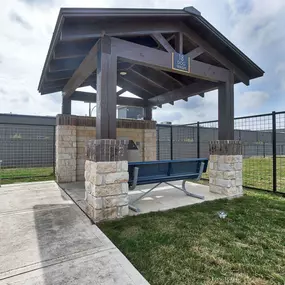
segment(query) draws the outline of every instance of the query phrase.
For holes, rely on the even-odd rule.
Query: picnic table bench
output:
[[[145,192],[141,191],[143,194],[131,202],[129,208],[134,211],[139,212],[139,209],[133,205],[133,204],[141,199],[161,184],[165,183],[179,190],[183,191],[186,195],[201,199],[204,199],[204,196],[196,194],[190,192],[186,189],[185,184],[187,180],[199,180],[203,172],[206,172],[208,163],[208,159],[204,158],[197,158],[193,159],[173,160],[148,161],[146,162],[128,162],[129,180],[129,190],[134,190],[137,185],[143,185],[156,183],[157,184]],[[176,181],[178,180],[183,180],[181,188],[168,182]]]

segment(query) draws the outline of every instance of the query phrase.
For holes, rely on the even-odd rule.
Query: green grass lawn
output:
[[[102,223],[98,225],[102,230],[127,257],[133,264],[152,285],[183,284],[227,285],[234,284],[249,284],[254,285],[277,284],[285,284],[285,199],[276,195],[250,191],[246,191],[246,196],[237,199],[212,201],[162,212],[152,213],[129,217],[116,221]],[[216,213],[221,210],[227,211],[228,215],[227,219],[220,219]]]
[[[243,185],[246,187],[252,187],[260,189],[268,190],[272,190],[273,184],[272,180],[273,176],[272,171],[272,157],[258,157],[254,158],[249,158],[243,159]],[[277,157],[277,191],[285,193],[285,157]],[[208,179],[208,173],[203,175],[203,178]]]
[[[23,182],[43,181],[52,180],[54,179],[53,168],[54,167],[39,167],[35,168],[5,168],[0,169],[0,172],[1,184],[7,184]]]

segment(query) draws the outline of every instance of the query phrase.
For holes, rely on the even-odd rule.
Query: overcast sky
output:
[[[38,83],[54,27],[60,7],[127,8],[172,8],[181,9],[187,6],[193,6],[201,12],[203,16],[265,71],[264,77],[252,81],[249,87],[239,84],[235,86],[235,115],[239,116],[267,112],[285,110],[285,0],[221,0],[217,1],[209,0],[140,0],[134,1],[96,0],[10,0],[1,2],[0,22],[0,113],[32,114],[41,115],[55,115],[61,111],[61,97],[60,93],[41,96],[37,91]],[[217,92],[208,92],[204,99],[196,95],[187,102],[181,100],[176,102],[174,106],[167,104],[153,114],[157,121],[172,121],[176,123],[184,123],[217,119]],[[88,105],[83,103],[72,103],[72,114],[84,115],[88,113]],[[128,3],[132,3],[131,7]]]

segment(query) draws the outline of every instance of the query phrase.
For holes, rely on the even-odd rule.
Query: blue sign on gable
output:
[[[187,56],[182,54],[176,53],[172,53],[172,69],[181,71],[185,72],[190,73],[190,57]]]

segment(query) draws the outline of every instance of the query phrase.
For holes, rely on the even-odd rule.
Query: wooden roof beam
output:
[[[122,77],[120,76],[118,76],[117,79],[117,86],[119,86],[121,88],[125,89],[129,92],[143,99],[147,99],[151,97],[149,93],[147,93],[136,85],[135,85],[131,82],[124,81]]]
[[[205,94],[206,93],[202,93],[198,94],[200,97],[204,98]],[[183,98],[181,99],[187,102],[188,102],[188,97],[187,98]]]
[[[194,49],[186,54],[186,56],[188,56],[192,59],[194,59],[199,56],[205,52],[201,47],[198,47]]]
[[[150,104],[154,106],[161,104],[164,104],[173,102],[177,100],[189,98],[188,97],[194,96],[201,93],[202,92],[207,92],[212,90],[217,89],[219,84],[211,82],[206,82],[200,81],[181,88],[176,90],[171,91],[166,93],[149,99]]]
[[[119,96],[126,92],[127,90],[123,88],[115,93],[117,94],[115,95]],[[97,90],[97,87],[96,82],[91,84],[90,84],[93,89],[96,90]]]
[[[154,40],[166,50],[166,51],[172,53],[170,52],[175,52],[175,50],[163,36],[161,33],[155,33],[151,35]]]
[[[218,61],[235,74],[239,79],[242,82],[246,85],[249,85],[249,77],[240,69],[226,58],[220,53],[211,46],[207,41],[203,39],[193,30],[188,27],[184,24],[180,22],[180,27],[186,37],[193,41],[202,48],[208,53],[212,56]]]
[[[95,93],[80,91],[75,91],[70,97],[71,100],[78,101],[88,102],[92,103],[96,103],[97,98],[97,94]],[[117,105],[135,106],[144,107],[146,106],[144,100],[135,98],[119,97],[117,99]]]
[[[115,93],[117,94],[115,95],[120,96],[121,95],[127,91],[127,90],[123,88]]]
[[[101,46],[101,40],[99,40],[92,48],[88,54],[81,63],[67,83],[64,87],[63,90],[63,95],[67,98],[71,96],[71,95],[89,76],[91,74],[96,70],[97,66],[97,55],[99,47],[100,44]]]
[[[191,61],[191,72],[187,73],[182,71],[172,69],[172,64],[171,60],[172,54],[167,52],[162,51],[119,39],[115,38],[112,38],[112,44],[114,49],[114,53],[119,57],[124,58],[126,61],[135,62],[139,64],[177,73],[192,77],[203,79],[216,82],[220,81],[225,83],[228,79],[229,75],[229,71],[226,69],[201,62],[194,60]]]
[[[118,81],[119,79],[119,78],[126,82],[129,86],[130,85],[134,86],[143,92],[143,98],[147,98],[147,99],[152,97],[156,94],[151,93],[149,90],[145,89],[141,86],[135,82],[132,81],[127,79],[125,76],[118,76]],[[127,89],[127,87],[124,88]],[[135,92],[134,94],[136,95]]]
[[[160,86],[163,88],[165,88],[165,92],[171,90],[177,89],[180,85],[181,87],[181,83],[179,80],[178,82],[173,78],[164,72],[160,70],[152,68],[147,67],[142,65],[135,65],[132,67],[132,71],[134,71],[148,79],[152,82],[158,86]]]
[[[173,77],[169,74],[162,70],[159,71],[168,77],[168,78],[174,81],[180,85],[181,87],[185,86],[182,82]]]
[[[143,74],[135,70],[133,69],[135,68],[131,68],[130,70],[135,73],[142,78],[146,80],[151,84],[155,86],[164,90],[164,91],[168,91],[169,90],[162,85],[164,84],[160,84],[154,81],[150,78],[149,78],[147,74]]]

